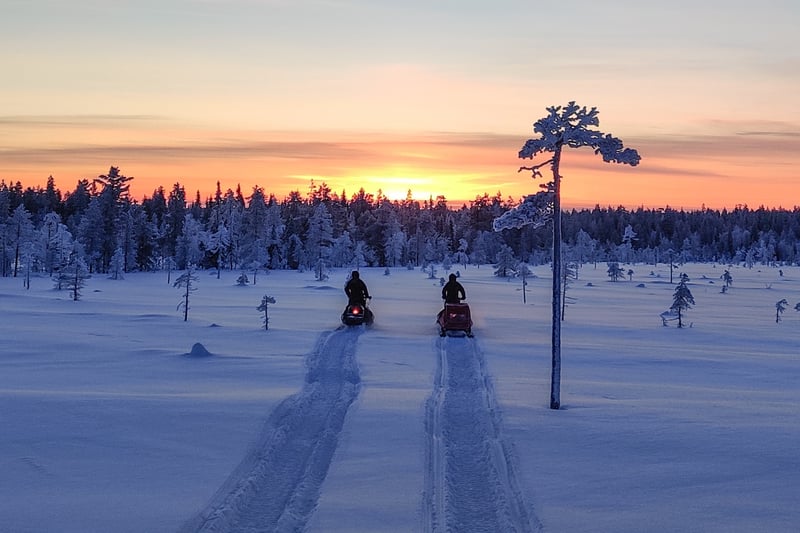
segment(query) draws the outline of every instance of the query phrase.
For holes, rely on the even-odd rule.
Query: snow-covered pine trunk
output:
[[[16,238],[14,256],[14,268],[13,277],[16,278],[18,273],[18,269],[20,261],[20,254],[22,234],[22,224],[17,222],[16,233]]]
[[[187,271],[189,278],[187,278],[186,283],[184,297],[184,321],[188,321],[189,297],[191,289],[191,270]]]
[[[80,285],[81,281],[80,272],[80,268],[77,257],[74,264],[75,271],[73,280],[73,285],[72,289],[73,295],[73,301],[78,301],[80,294]]]
[[[550,409],[560,409],[560,382],[561,360],[560,346],[561,328],[561,220],[560,197],[560,182],[559,167],[562,144],[558,143],[554,151],[552,166],[553,176],[553,255],[552,259],[553,263],[552,274],[553,281],[552,294],[552,359],[551,380]]]
[[[522,287],[523,299],[523,303],[526,304],[526,286],[527,288],[526,273],[524,269],[523,268],[522,277]]]

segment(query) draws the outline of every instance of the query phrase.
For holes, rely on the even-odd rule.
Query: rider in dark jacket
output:
[[[371,298],[366,285],[361,279],[358,271],[352,271],[350,280],[345,285],[344,291],[348,297],[350,304],[358,304],[365,305],[368,298]]]
[[[451,273],[449,276],[449,281],[442,287],[442,297],[445,301],[445,303],[459,303],[466,298],[465,289],[457,280],[457,276]]]

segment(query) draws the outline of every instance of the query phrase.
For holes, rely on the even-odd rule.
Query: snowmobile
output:
[[[364,324],[371,325],[374,319],[374,314],[369,308],[366,302],[362,304],[363,303],[350,302],[345,308],[341,316],[341,320],[344,325],[351,326],[355,326]]]
[[[444,308],[437,316],[437,320],[440,330],[440,336],[444,337],[449,334],[455,334],[460,333],[464,334],[468,337],[473,337],[471,329],[473,325],[469,306],[465,303],[445,303]]]

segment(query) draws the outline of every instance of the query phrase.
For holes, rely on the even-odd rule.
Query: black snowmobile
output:
[[[341,316],[342,323],[348,326],[367,325],[372,325],[374,318],[374,314],[369,308],[366,302],[362,303],[352,302],[346,306]]]

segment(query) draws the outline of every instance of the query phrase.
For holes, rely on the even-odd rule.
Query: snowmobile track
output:
[[[464,337],[445,337],[437,339],[438,360],[434,388],[426,407],[426,475],[423,499],[423,530],[427,533],[460,532],[532,532],[541,530],[541,525],[527,505],[516,480],[511,453],[500,432],[500,419],[493,388],[486,372],[484,359],[475,340]]]
[[[272,412],[258,441],[206,507],[183,527],[182,532],[245,532],[302,531],[316,506],[322,484],[327,474],[348,409],[359,393],[360,377],[355,354],[358,337],[364,328],[338,328],[338,330],[321,334],[314,351],[306,359],[307,372],[304,385],[301,391],[285,399]]]

